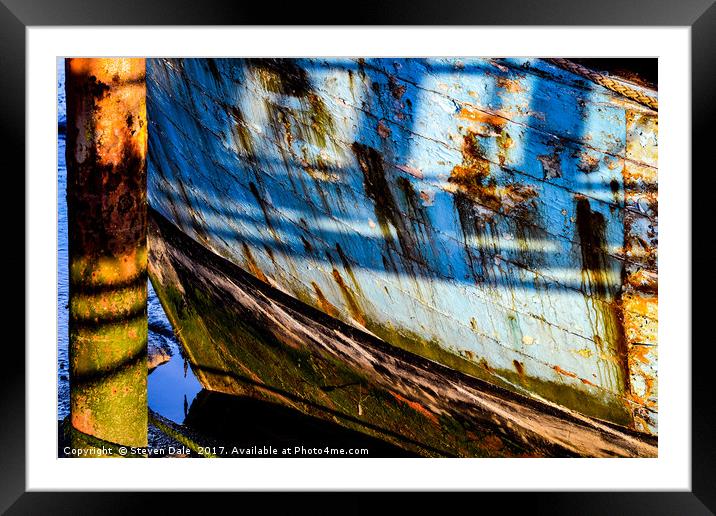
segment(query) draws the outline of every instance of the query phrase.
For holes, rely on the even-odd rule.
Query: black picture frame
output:
[[[285,24],[334,25],[534,25],[687,26],[691,28],[692,118],[692,168],[700,174],[691,174],[692,194],[709,194],[697,181],[713,169],[714,106],[713,93],[716,89],[716,0],[565,0],[474,2],[464,5],[454,0],[417,0],[386,3],[375,0],[342,6],[342,13],[334,3],[323,5],[318,2],[258,2],[170,0],[135,1],[85,0],[0,0],[0,112],[2,116],[2,144],[7,176],[12,169],[18,192],[24,192],[25,148],[25,31],[28,26],[67,25],[281,25]],[[716,512],[716,450],[712,374],[714,347],[711,339],[698,339],[695,332],[691,342],[683,342],[684,350],[692,349],[692,432],[691,437],[692,491],[686,492],[479,493],[481,508],[489,497],[497,508],[509,501],[509,509],[555,514],[712,514]],[[216,493],[169,493],[161,496],[151,493],[26,492],[25,389],[25,351],[18,344],[5,346],[2,399],[0,470],[0,509],[11,514],[123,514],[148,511],[152,501],[159,501],[165,514],[192,512],[191,507],[221,506]],[[709,198],[700,202],[692,195],[693,235],[711,235],[711,230],[698,231],[701,221],[711,221]],[[375,501],[351,493],[349,502],[341,502],[342,513],[375,507]],[[708,278],[709,252],[700,253],[692,244],[692,270]],[[711,303],[697,303],[694,296],[692,322],[707,321]],[[9,239],[18,246],[26,241],[25,226],[16,223],[7,229]],[[321,511],[328,506],[312,497],[300,496],[290,501],[294,508],[303,504]],[[24,248],[6,261],[8,266],[28,273]],[[425,504],[420,495],[405,503]],[[707,279],[699,282],[700,290],[708,289]],[[683,174],[688,180],[689,171],[670,171]]]

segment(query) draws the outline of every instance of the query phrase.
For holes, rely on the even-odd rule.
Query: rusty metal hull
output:
[[[227,260],[266,285],[382,343],[393,352],[404,351],[501,389],[628,429],[657,434],[656,332],[657,328],[657,113],[544,61],[524,59],[181,59],[148,60],[149,202],[156,212],[214,255]],[[343,385],[297,376],[285,381],[270,365],[227,360],[220,374],[238,374],[296,396],[306,385]],[[164,296],[170,312],[207,301],[180,290],[182,301]],[[188,349],[203,348],[229,327],[216,322],[205,333],[206,343],[186,342]],[[395,389],[405,406],[426,406],[407,390]],[[161,285],[171,259],[154,264],[154,279]],[[221,380],[206,373],[206,384],[220,391]],[[197,282],[188,278],[168,282],[170,288]],[[426,422],[443,413],[426,409]]]

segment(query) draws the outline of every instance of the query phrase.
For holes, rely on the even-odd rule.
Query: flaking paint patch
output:
[[[349,237],[352,230],[375,235],[375,223],[368,220],[377,218],[372,216],[373,202],[370,198],[367,203],[364,200],[364,188],[360,185],[361,175],[355,173],[352,166],[350,143],[359,137],[362,143],[380,149],[380,153],[387,157],[384,165],[387,182],[407,227],[415,232],[417,242],[422,224],[408,215],[409,197],[404,196],[398,183],[401,171],[422,181],[411,181],[422,202],[422,191],[430,182],[435,181],[431,186],[443,189],[438,190],[433,207],[427,212],[435,215],[435,239],[442,239],[448,233],[454,234],[459,239],[461,235],[461,229],[456,227],[459,221],[448,210],[446,217],[444,190],[452,195],[452,201],[460,187],[450,182],[445,187],[437,182],[447,180],[454,155],[448,157],[443,149],[435,150],[439,145],[452,146],[452,140],[443,142],[443,133],[428,131],[433,128],[424,125],[428,120],[421,113],[428,112],[423,108],[438,97],[438,112],[431,112],[431,116],[447,116],[444,119],[455,119],[457,127],[448,124],[450,133],[459,145],[466,127],[482,137],[481,140],[488,152],[485,154],[492,163],[490,176],[485,183],[494,178],[496,187],[496,197],[504,197],[499,190],[510,184],[523,182],[526,175],[538,180],[543,174],[537,155],[550,155],[550,145],[544,141],[563,142],[565,137],[582,141],[574,127],[562,128],[554,123],[569,122],[566,110],[564,119],[556,117],[554,112],[539,106],[524,104],[526,98],[533,94],[534,83],[539,83],[536,95],[554,94],[559,92],[551,89],[553,85],[546,80],[550,73],[537,64],[533,71],[529,67],[523,69],[509,60],[498,61],[500,73],[520,80],[521,84],[528,90],[522,93],[504,91],[500,96],[505,109],[494,109],[494,93],[490,91],[492,83],[484,83],[474,97],[474,109],[511,119],[500,128],[494,126],[499,124],[470,122],[455,116],[455,106],[460,106],[468,94],[463,81],[476,76],[466,70],[476,65],[468,60],[461,69],[454,61],[447,62],[445,70],[465,70],[455,80],[445,80],[446,94],[454,97],[454,101],[446,96],[414,85],[420,82],[413,83],[404,82],[412,77],[418,77],[414,74],[423,69],[412,67],[409,62],[401,61],[402,69],[392,67],[392,62],[385,65],[387,72],[377,72],[380,62],[375,60],[355,61],[355,64],[338,63],[333,70],[330,61],[322,61],[320,67],[312,67],[313,60],[301,60],[296,62],[304,69],[313,91],[322,98],[329,113],[333,113],[336,132],[330,135],[330,142],[324,150],[317,152],[315,137],[311,135],[311,122],[307,114],[311,110],[307,94],[304,98],[291,94],[290,90],[280,87],[283,92],[273,88],[274,91],[268,91],[249,74],[243,84],[236,86],[242,88],[237,94],[245,99],[256,95],[258,99],[269,98],[277,106],[273,108],[279,130],[272,143],[275,144],[275,150],[264,145],[262,149],[265,153],[268,148],[269,155],[278,157],[276,168],[271,160],[262,163],[261,178],[265,178],[264,184],[259,179],[254,180],[263,196],[271,192],[276,202],[271,201],[271,217],[276,217],[277,226],[284,209],[279,196],[270,189],[283,188],[285,183],[290,183],[297,198],[309,200],[306,209],[316,214],[312,203],[315,200],[317,208],[319,204],[325,208],[321,211],[330,216],[337,211],[330,211],[326,206],[334,210],[340,205],[341,215],[335,218],[339,219],[347,214],[350,217],[360,212],[358,223],[349,223],[341,226]],[[486,244],[486,264],[495,269],[495,278],[500,281],[498,289],[488,285],[471,286],[464,291],[470,296],[474,293],[481,298],[499,298],[504,306],[512,306],[513,303],[522,303],[519,287],[534,288],[549,295],[534,309],[543,315],[545,324],[553,322],[549,313],[573,312],[578,319],[580,309],[554,302],[555,297],[546,302],[551,297],[549,291],[553,291],[551,281],[559,276],[542,276],[537,274],[542,272],[539,259],[541,252],[532,246],[542,240],[552,243],[557,238],[557,252],[571,252],[560,244],[558,232],[566,236],[577,235],[572,232],[576,218],[573,209],[563,209],[556,228],[552,227],[553,233],[522,238],[515,227],[516,221],[510,219],[525,219],[525,215],[509,204],[500,209],[511,210],[509,218],[499,216],[495,211],[471,198],[465,199],[470,211],[478,214],[480,221],[485,221],[484,236],[468,239],[474,244],[476,239],[480,247]],[[363,308],[380,307],[385,313],[390,313],[385,304],[405,299],[404,292],[409,292],[412,297],[418,297],[405,277],[410,274],[410,268],[416,261],[402,260],[403,251],[391,222],[387,224],[395,241],[391,243],[380,242],[382,249],[375,249],[376,263],[371,263],[370,267],[384,268],[385,272],[393,278],[392,282],[378,287],[387,293],[376,301],[359,291],[359,286],[350,275],[344,264],[342,269],[334,260],[347,285],[354,291]],[[563,158],[564,178],[551,178],[549,188],[544,188],[541,183],[527,179],[528,184],[534,187],[540,198],[535,200],[540,209],[532,214],[539,216],[533,219],[535,225],[549,227],[556,222],[549,212],[553,207],[553,202],[565,188],[574,188],[578,191],[584,188],[574,182],[572,167],[575,168],[575,160],[571,153],[579,145],[566,144],[561,157]],[[601,193],[603,187],[608,201],[610,185],[602,177],[606,170],[617,170],[624,162],[621,152],[611,140],[605,148],[606,137],[611,138],[611,134],[620,130],[620,118],[610,114],[614,122],[614,129],[605,129],[603,132],[590,130],[584,137],[594,146],[595,154],[600,156],[604,165],[590,174],[590,177],[580,179],[600,188],[588,194],[599,197],[601,203],[604,196]],[[288,235],[283,223],[280,228],[284,239],[287,236],[293,240],[285,240],[292,244],[287,252],[293,253],[305,251],[308,262],[312,268],[316,262],[320,268],[326,252],[312,252],[306,246],[294,248],[293,243],[299,240],[298,234]],[[366,264],[360,255],[356,255],[356,247],[346,243],[345,250],[360,282],[379,274],[365,273]],[[330,157],[330,163],[345,168],[335,173],[341,177],[337,182],[326,181],[322,170],[313,166],[321,153]],[[278,251],[272,261],[277,261],[287,270],[286,261],[295,262],[299,270],[303,260],[292,255],[287,260],[282,256],[284,253],[275,242],[263,235],[259,237],[268,241],[257,243],[258,249],[272,247]],[[315,248],[316,246],[330,250],[336,239],[332,233],[323,232],[320,228],[316,232],[317,240],[315,241],[302,233],[303,238]],[[599,124],[602,116],[592,110],[590,98],[580,95],[581,112],[586,122]],[[597,351],[601,337],[594,335],[595,351],[592,362],[613,360],[607,338],[602,344],[603,351]],[[650,253],[647,247],[653,245],[640,230],[632,232],[635,234],[632,247],[635,250],[629,257],[635,259],[636,248],[643,249],[638,252]],[[533,334],[541,336],[535,350],[530,350],[530,353],[545,353],[557,357],[558,353],[548,351],[550,345],[549,330]],[[415,114],[415,119],[405,123],[396,117],[398,113],[394,111],[398,101],[407,104],[411,99],[419,109],[405,109],[405,115]],[[513,152],[507,146],[498,144],[503,138],[503,131],[508,133],[514,143],[512,149],[517,151],[503,163],[511,168],[499,167],[500,154],[506,151]],[[377,120],[388,120],[392,131],[391,139],[384,141],[375,133]],[[522,255],[513,253],[506,257],[497,249],[490,247],[494,236],[499,249],[499,243],[508,243],[511,248],[517,246]],[[346,186],[346,191],[352,191],[353,198],[345,206],[341,205],[333,185]],[[339,291],[319,282],[326,295],[331,298],[331,302],[343,308]],[[652,205],[647,206],[635,198],[627,206],[647,215],[653,211]],[[308,279],[306,285],[294,285],[301,290],[302,299],[312,297],[311,304],[317,304]],[[598,209],[609,218],[610,224],[625,212],[613,202],[608,209],[613,210],[611,218],[603,208]],[[496,324],[480,312],[480,325],[483,333],[493,335],[490,326]],[[226,76],[236,71],[235,75],[241,77],[241,68],[228,65],[225,60],[220,63],[220,70]],[[629,171],[628,176],[635,178],[632,183],[649,179],[647,171]],[[573,250],[576,259],[569,267],[576,267],[576,289],[579,289],[579,251],[576,245]],[[582,320],[581,326],[573,328],[578,333],[588,338],[591,323]],[[457,282],[465,283],[470,277],[465,264],[455,269],[460,272]],[[399,152],[402,139],[409,135],[411,153],[407,155]],[[402,162],[422,172],[422,178],[392,164]],[[194,90],[192,96],[198,91],[197,85],[206,80],[201,75],[192,76],[190,85]],[[526,272],[519,280],[511,271],[525,271],[524,265],[534,266],[535,275]],[[448,317],[435,319],[443,330],[455,322]],[[644,283],[649,274],[635,274],[631,281],[627,275],[627,282]],[[625,181],[624,191],[627,204],[633,194],[633,185]],[[308,170],[297,168],[291,151],[305,161]],[[430,249],[421,249],[421,252],[432,268],[435,264]],[[345,83],[353,82],[352,88],[347,87],[344,93],[340,89],[341,73],[346,73]],[[406,91],[397,99],[390,86],[406,86]],[[370,94],[371,83],[378,83],[379,99]],[[365,291],[372,297],[376,291],[372,284],[365,282]],[[429,299],[430,293],[417,301],[431,305],[435,301]],[[606,149],[614,153],[613,160],[596,149]],[[547,268],[553,264],[549,252],[544,254]],[[426,89],[431,84],[432,76],[426,73],[424,76]],[[569,362],[573,358],[571,352],[566,363],[557,362],[566,369],[570,369]],[[446,218],[453,218],[455,226],[445,227]],[[505,288],[516,288],[514,295],[511,298],[508,292],[505,296]],[[524,155],[524,150],[540,149],[540,152]],[[519,309],[525,314],[532,311],[525,305]],[[539,133],[544,130],[547,136],[546,140],[540,140]],[[258,215],[256,225],[259,227],[265,226]],[[288,159],[281,163],[280,153],[284,152]],[[424,272],[414,268],[423,282]],[[563,104],[567,107],[572,100],[567,96]],[[538,132],[521,124],[527,124],[538,128]],[[330,280],[331,269],[329,265],[325,271]],[[265,136],[271,138],[270,124]],[[284,287],[285,291],[292,292],[294,287]],[[451,340],[443,334],[440,336],[449,343]],[[344,244],[345,240],[340,233],[338,239]],[[477,246],[472,247],[475,255],[478,256]],[[591,316],[594,309],[592,306],[587,308]],[[563,328],[569,328],[569,323],[561,323]],[[281,168],[284,164],[287,171],[285,176]],[[531,202],[517,203],[530,207]],[[213,84],[213,78],[208,77],[208,84]],[[435,146],[427,138],[435,138]],[[531,232],[532,226],[528,224],[524,226]],[[258,121],[263,113],[258,109]],[[455,257],[461,254],[459,245]],[[257,145],[262,146],[259,138],[256,139]],[[646,243],[643,245],[636,239],[637,237]],[[522,76],[529,76],[525,81],[521,81]],[[242,107],[252,103],[241,102]],[[565,348],[570,350],[575,347],[570,345]],[[478,257],[476,269],[480,269]],[[503,283],[510,282],[508,287],[505,287]],[[236,246],[240,258],[240,247]],[[546,359],[547,363],[553,363],[551,359]],[[479,66],[486,66],[481,60]],[[542,112],[533,115],[537,109]],[[285,284],[289,278],[280,281]],[[563,101],[557,97],[554,101]],[[630,168],[634,162],[628,162]],[[452,253],[456,249],[448,248]],[[599,326],[599,320],[593,318]],[[408,133],[412,128],[414,133]],[[394,80],[389,78],[393,74]],[[203,146],[206,142],[199,142]],[[530,281],[534,277],[534,284]],[[196,106],[201,109],[200,103]]]

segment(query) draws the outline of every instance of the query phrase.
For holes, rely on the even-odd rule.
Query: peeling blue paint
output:
[[[149,203],[208,248],[249,270],[243,244],[269,283],[321,309],[312,284],[316,285],[344,321],[368,330],[366,321],[415,333],[451,352],[497,371],[517,391],[525,391],[514,373],[569,387],[633,411],[623,348],[604,314],[619,307],[625,256],[625,210],[636,219],[630,227],[655,225],[655,218],[624,205],[624,161],[655,172],[655,163],[644,162],[627,149],[627,112],[641,108],[544,61],[528,59],[297,59],[283,72],[280,63],[233,59],[148,60],[149,166]],[[499,207],[478,200],[468,209],[486,228],[478,234],[466,234],[456,202],[457,191],[450,175],[465,161],[464,138],[473,138],[502,202]],[[576,225],[578,199],[587,199],[591,212],[603,222],[604,290],[585,284],[582,243]],[[388,188],[382,201],[371,197],[354,143],[377,152]],[[357,317],[336,277],[335,269],[355,297],[362,315]],[[535,194],[515,208],[508,195],[515,187]],[[381,216],[381,210],[396,208],[398,219]],[[656,134],[645,146],[656,146]]]

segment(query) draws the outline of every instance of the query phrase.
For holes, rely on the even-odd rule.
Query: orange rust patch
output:
[[[455,166],[448,181],[460,187],[467,193],[475,196],[479,195],[482,188],[484,180],[490,175],[490,163],[484,156],[484,151],[478,146],[475,133],[469,133],[464,136],[461,150],[463,158],[462,164]]]
[[[419,194],[419,196],[424,206],[432,206],[434,201],[434,195],[428,192],[421,190]]]
[[[641,431],[647,433],[651,433],[649,426],[646,421],[642,418],[637,416],[634,416],[634,420],[635,426],[638,426]]]
[[[411,401],[405,398],[399,394],[393,391],[389,391],[396,399],[404,403],[414,410],[420,413],[424,416],[432,421],[435,425],[439,425],[439,421],[437,417],[431,412],[421,405],[420,403]]]
[[[649,364],[650,360],[647,355],[650,351],[649,346],[642,346],[636,345],[631,347],[629,354],[630,359],[636,360],[644,364]]]
[[[366,322],[366,321],[351,289],[346,284],[337,269],[333,267],[333,275],[334,279],[340,288],[350,313],[354,320],[364,327]]]
[[[330,303],[326,298],[322,292],[319,287],[315,282],[310,282],[315,292],[320,306],[323,311],[327,314],[333,317],[338,317],[338,311],[335,306]]]
[[[481,358],[479,363],[481,367],[482,367],[488,372],[492,374],[493,372],[492,368],[491,368],[486,360],[487,359]]]
[[[629,285],[642,292],[651,293],[656,293],[658,289],[658,276],[656,272],[645,269],[641,269],[627,276],[627,282]]]
[[[76,76],[84,75],[93,79],[96,88],[91,121],[85,118],[78,118],[77,131],[80,139],[92,138],[85,141],[83,149],[94,148],[98,165],[119,166],[124,161],[128,150],[135,156],[144,159],[146,153],[147,143],[145,67],[145,58],[74,58],[69,60],[69,73]],[[82,163],[85,157],[80,150],[75,161]]]
[[[644,381],[645,385],[644,394],[640,396],[632,389],[630,393],[630,398],[638,404],[646,406],[655,405],[649,402],[649,398],[650,398],[653,392],[654,388],[655,379],[643,374],[642,373],[641,377]]]
[[[500,128],[505,125],[508,120],[506,117],[479,110],[469,106],[464,106],[457,115],[458,118],[469,121],[474,123],[485,124],[489,125],[495,128]]]
[[[517,207],[523,207],[524,203],[537,196],[537,193],[533,187],[524,185],[520,183],[511,183],[499,188],[494,180],[489,180],[491,164],[484,156],[476,140],[474,133],[468,133],[464,138],[462,147],[463,161],[460,165],[454,166],[448,181],[473,200],[495,211],[507,213]]]
[[[258,266],[248,247],[245,243],[242,243],[242,248],[244,256],[246,260],[247,267],[252,274],[263,282],[268,283],[268,279],[263,272]]]
[[[503,77],[497,77],[497,85],[501,90],[512,93],[517,93],[525,91],[524,87],[516,80]]]
[[[391,93],[394,98],[399,101],[405,93],[407,91],[407,87],[399,82],[392,74],[389,78],[389,83],[388,85]]]
[[[74,428],[88,435],[95,435],[95,421],[94,416],[88,406],[87,400],[85,396],[77,396],[74,405],[75,410],[71,410],[71,421]]]
[[[557,373],[573,378],[577,378],[577,376],[575,373],[562,369],[560,366],[556,365],[552,367]]]
[[[584,152],[579,155],[579,161],[577,164],[577,168],[581,171],[588,174],[595,171],[599,167],[600,159],[598,156],[593,155],[586,152]]]
[[[641,296],[631,292],[627,292],[622,297],[622,303],[629,311],[641,314],[652,319],[657,320],[658,316],[658,297]]]

